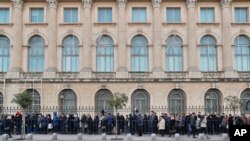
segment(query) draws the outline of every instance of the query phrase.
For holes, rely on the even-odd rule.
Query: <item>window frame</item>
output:
[[[165,54],[164,52],[165,57],[164,55],[165,61],[165,71],[168,72],[183,72],[184,70],[184,55],[183,42],[181,38],[182,37],[177,36],[179,35],[173,35],[173,34],[169,36],[165,41]],[[176,60],[177,58],[181,58],[181,65],[180,70],[176,70],[175,68],[177,67],[174,67],[174,70],[170,71],[172,70],[169,70],[170,67],[168,59],[169,59],[169,56],[174,58],[174,65],[178,64],[175,62],[177,62]],[[170,39],[173,38],[176,37],[178,41],[179,39],[181,44],[178,47],[178,44],[174,44],[174,47],[173,46],[169,46],[168,42],[167,44],[168,40],[172,40]],[[173,48],[179,48],[180,46],[181,50],[181,54],[176,53],[176,50],[174,49],[173,54],[168,53],[168,49],[169,47]]]
[[[79,7],[63,7],[63,23],[68,24],[75,24],[79,23]],[[67,19],[66,16],[66,11],[69,10],[70,10],[70,15],[71,13],[70,20],[69,21],[65,20]],[[76,14],[77,12],[75,19],[76,17],[76,21],[74,21],[74,17],[72,16],[74,16],[73,11],[76,10]]]
[[[215,7],[200,7],[200,16],[199,18],[200,20],[199,19],[200,23],[215,23]],[[213,17],[212,21],[208,21],[207,16],[207,14],[205,19],[207,20],[203,21],[202,22],[203,17],[202,19],[202,11],[204,10],[208,11],[206,10],[210,10],[209,9],[213,11]]]
[[[36,23],[40,24],[39,23],[45,23],[45,11],[44,7],[32,7],[29,9],[30,13],[29,11],[30,15],[29,13],[30,17],[29,22],[32,23],[36,24]],[[36,10],[36,12],[38,12],[37,10],[42,10],[43,16],[42,14],[43,18],[42,16],[42,21],[41,22],[37,19],[40,19],[38,18],[39,14],[37,13],[37,14],[36,21],[32,21],[32,10]]]
[[[211,35],[204,35],[200,40],[200,68],[201,72],[217,72],[218,70],[218,49],[216,44],[217,44],[215,37]],[[203,44],[202,40],[204,39],[202,38],[206,38],[207,36],[208,38],[211,37],[214,41],[215,44],[214,45],[210,44]],[[207,65],[209,66],[206,66],[208,70],[203,70],[203,69],[201,64],[203,63],[202,60],[203,57],[205,57],[208,64]],[[214,63],[216,63],[215,70],[211,70],[213,69],[210,67],[211,62],[210,61],[211,57],[212,58],[214,57],[216,58],[214,58],[216,62]],[[206,48],[207,52],[206,54],[202,53],[202,48]],[[215,50],[215,54],[213,54],[212,55],[211,50],[214,46]]]
[[[136,7],[131,7],[131,23],[147,23],[149,20],[149,16],[147,15],[149,15],[148,11],[148,7],[144,6],[145,7],[141,6],[143,7],[138,7],[134,6]],[[134,20],[133,15],[133,10],[135,9],[145,9],[145,21],[134,21],[133,18]]]
[[[30,36],[28,47],[28,57],[27,55],[28,63],[27,68],[29,73],[40,73],[44,72],[45,68],[45,41],[43,37],[39,35],[35,35],[31,37]],[[38,46],[36,44],[35,46],[31,45],[31,41],[34,37],[35,38],[38,37],[42,40],[40,40],[41,42],[42,43]],[[31,58],[33,58],[32,61],[35,58],[37,62],[39,59],[42,59],[43,64],[37,63],[36,66],[31,65],[30,67],[30,64]],[[38,49],[39,46],[39,49],[42,48],[43,48],[43,54],[37,54],[37,52],[34,54],[35,53],[30,51],[32,51],[32,46],[35,49]],[[39,70],[39,65],[43,65],[42,68],[42,70]],[[35,50],[37,51],[39,50]]]
[[[139,35],[141,34],[134,36],[131,41],[130,56],[131,57],[130,62],[131,68],[131,72],[149,72],[149,46],[148,39],[143,35]],[[142,45],[133,45],[133,40],[137,38],[138,37],[142,37],[146,40],[145,45],[145,46],[141,44]],[[135,58],[139,58],[139,66],[138,66],[135,68],[133,68],[133,65],[136,65],[133,63],[133,59],[137,59]],[[143,61],[145,58],[146,56],[147,65],[145,70],[144,71],[144,67],[141,66],[141,60]],[[139,53],[132,53],[134,52],[133,48],[135,48],[139,49]],[[143,51],[146,47],[146,54],[143,53]]]
[[[113,23],[114,19],[113,18],[113,13],[114,15],[113,11],[113,7],[97,7],[97,23]],[[107,19],[107,15],[104,21],[100,21],[99,18],[99,10],[105,10],[103,9],[107,10],[107,9],[111,10],[111,21],[108,21]],[[105,13],[106,15],[106,12]]]
[[[0,52],[0,57],[1,63],[0,71],[1,73],[5,73],[9,70],[10,66],[11,49],[11,43],[10,39],[6,36],[4,35],[0,35],[0,37],[2,37],[6,39],[7,39],[8,45],[4,45],[0,44],[0,48],[2,48],[4,49],[0,49],[0,51],[2,50],[2,52]],[[6,68],[4,68],[4,60],[6,61],[5,59],[7,59],[7,66],[7,70],[5,70]],[[6,55],[5,53],[6,49],[8,51]]]
[[[237,23],[249,23],[249,8],[247,7],[234,7],[234,22]],[[236,19],[237,14],[236,13],[237,9],[242,11],[244,8],[246,11],[246,21],[237,21],[237,17]],[[241,17],[241,13],[239,16]],[[241,20],[241,19],[240,18],[240,20]]]
[[[62,59],[61,57],[62,62],[61,66],[62,72],[68,73],[72,73],[79,72],[80,62],[79,63],[80,59],[80,41],[78,37],[72,34],[70,34],[68,35],[63,38],[62,45],[62,51],[61,53],[62,57],[61,55]],[[77,44],[64,44],[64,43],[67,38],[74,40],[74,38]],[[77,66],[76,65],[76,69],[75,71],[73,67],[72,66],[72,61],[73,59],[77,59],[78,64],[76,64]],[[75,50],[73,49],[77,49],[77,54],[74,54],[72,50]],[[70,63],[69,65],[67,61],[68,56],[70,59]],[[64,52],[67,51],[67,49],[71,51],[69,52]],[[70,67],[68,71],[68,66],[69,66],[70,64]],[[64,60],[65,58],[65,62]]]
[[[166,7],[165,11],[166,9],[165,14],[165,22],[168,23],[181,23],[182,19],[181,21],[181,16],[182,12],[181,11],[181,7]],[[173,21],[169,21],[168,18],[168,10],[173,10],[176,9],[179,11],[179,21],[175,21],[175,19],[177,17],[172,18],[174,19]]]
[[[11,16],[12,12],[11,14],[11,8],[9,7],[0,7],[0,12],[2,8],[2,10],[3,12],[5,8],[6,9],[8,10],[8,15],[9,13],[7,21],[5,22],[3,21],[2,23],[0,20],[0,24],[7,24],[11,22]]]

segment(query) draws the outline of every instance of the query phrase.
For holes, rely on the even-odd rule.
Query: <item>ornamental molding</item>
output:
[[[15,8],[19,8],[22,9],[23,7],[23,0],[11,0],[13,3]]]
[[[117,0],[119,8],[120,7],[125,7],[127,2],[127,0]]]
[[[153,9],[154,8],[160,8],[160,7],[162,0],[152,0]]]
[[[221,6],[222,8],[226,8],[230,7],[230,3],[234,0],[221,0]]]
[[[48,3],[50,8],[57,8],[57,2],[58,4],[57,0],[46,0]]]
[[[87,8],[91,8],[93,0],[82,0],[83,4],[84,7]]]
[[[194,8],[196,5],[197,0],[186,0],[187,7],[190,8]]]

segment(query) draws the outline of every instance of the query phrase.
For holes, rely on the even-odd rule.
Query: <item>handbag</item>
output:
[[[9,127],[5,127],[4,130],[9,130]]]
[[[49,123],[48,125],[48,129],[53,129],[53,127],[52,123]]]

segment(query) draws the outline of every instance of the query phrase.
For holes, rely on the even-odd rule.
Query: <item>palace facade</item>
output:
[[[204,106],[207,112],[218,112],[220,106],[226,106],[224,98],[231,95],[241,98],[246,111],[250,111],[250,16],[249,12],[250,0],[0,0],[0,107],[15,106],[11,101],[15,94],[28,91],[33,98],[33,106],[60,106],[64,107],[81,106],[91,106],[108,107],[107,101],[112,94],[116,92],[124,93],[129,97],[128,106],[135,108],[155,106],[180,107],[170,109],[169,112],[183,112],[185,106]]]

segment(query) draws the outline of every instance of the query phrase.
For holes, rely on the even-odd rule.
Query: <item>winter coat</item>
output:
[[[159,130],[165,130],[165,121],[163,117],[158,123],[158,126]]]

